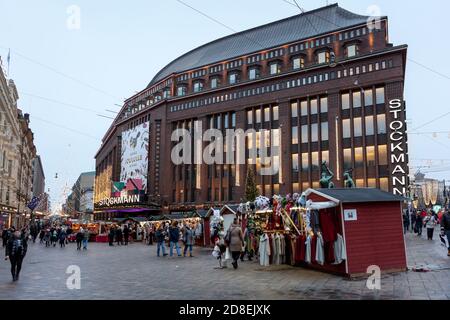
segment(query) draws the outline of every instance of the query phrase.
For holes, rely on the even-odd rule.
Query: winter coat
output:
[[[229,246],[231,252],[241,252],[243,247],[244,243],[243,235],[241,227],[238,225],[231,225],[229,230],[227,231],[231,233],[231,234]]]
[[[442,216],[441,223],[441,227],[446,231],[450,231],[450,213],[448,212],[447,212]]]
[[[8,240],[6,245],[5,252],[5,256],[13,257],[15,256],[19,256],[23,257],[26,255],[27,249],[27,239],[29,238],[22,236],[21,238],[17,239],[15,239],[12,235]],[[20,248],[21,250],[18,249]]]
[[[180,235],[180,231],[178,227],[170,227],[169,230],[169,236],[170,242],[178,242],[179,240]]]
[[[155,235],[158,242],[164,242],[165,240],[165,231],[163,230],[157,230]]]
[[[190,228],[186,227],[184,231],[183,240],[185,243],[185,245],[194,245],[194,230]]]
[[[85,230],[83,235],[83,239],[85,240],[89,240],[90,234],[88,230]]]
[[[78,232],[76,235],[76,240],[77,242],[81,242],[83,239],[83,234],[82,232]]]

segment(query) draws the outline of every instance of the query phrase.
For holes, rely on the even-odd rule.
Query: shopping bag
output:
[[[225,260],[230,260],[232,259],[230,251],[228,247],[227,246],[225,256]]]

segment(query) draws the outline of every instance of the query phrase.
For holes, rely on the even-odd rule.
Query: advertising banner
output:
[[[134,179],[142,181],[142,190],[147,191],[148,158],[149,127],[149,123],[146,122],[122,133],[122,143],[121,166],[121,170],[120,181],[126,182],[130,179]]]

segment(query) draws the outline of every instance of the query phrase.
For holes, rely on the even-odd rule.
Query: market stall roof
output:
[[[207,212],[206,217],[209,217],[214,214],[215,211],[218,211],[220,214],[220,209],[222,208],[216,207],[211,207]]]
[[[136,222],[142,222],[149,221],[149,219],[145,217],[130,217],[126,218],[115,218],[114,220],[118,222],[122,222],[128,220],[132,220]]]
[[[196,213],[200,216],[198,217],[205,218],[207,215],[209,210],[201,209],[202,210],[197,210],[197,212]]]
[[[379,202],[401,202],[409,200],[401,196],[395,195],[391,193],[383,191],[379,189],[371,188],[347,188],[345,189],[310,189],[306,191],[306,195],[308,196],[313,193],[326,198],[332,201],[339,203],[356,203]]]
[[[234,204],[232,205],[226,205],[221,208],[220,212],[222,215],[224,211],[227,210],[231,211],[231,213],[236,214],[238,209],[239,205]]]

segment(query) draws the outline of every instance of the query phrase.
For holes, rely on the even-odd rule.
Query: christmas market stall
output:
[[[376,189],[349,189],[323,189],[306,191],[306,210],[297,211],[304,217],[303,223],[305,232],[300,244],[306,243],[306,252],[310,251],[310,257],[304,260],[310,267],[320,270],[352,277],[367,275],[369,266],[378,266],[382,272],[395,272],[407,270],[405,243],[402,226],[402,204],[407,199]],[[293,216],[296,210],[294,207],[290,214]]]

